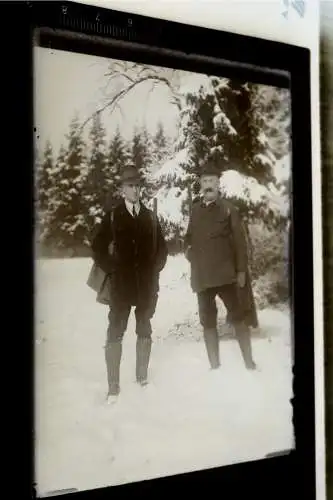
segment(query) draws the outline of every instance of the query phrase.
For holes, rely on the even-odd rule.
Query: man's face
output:
[[[133,203],[137,203],[140,197],[140,187],[138,184],[134,183],[127,183],[122,186],[122,192],[124,197],[128,202]]]
[[[211,201],[215,200],[218,196],[219,192],[219,179],[217,176],[211,175],[206,175],[202,176],[200,181],[201,187],[201,191],[206,202],[207,201]]]

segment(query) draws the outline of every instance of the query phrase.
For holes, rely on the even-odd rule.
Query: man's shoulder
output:
[[[125,201],[122,199],[113,204],[113,206],[108,210],[108,214],[112,219],[116,214],[116,216],[123,213],[126,208]]]
[[[141,201],[140,202],[140,209],[142,212],[144,214],[152,219],[155,219],[157,215],[157,210],[155,213],[155,211],[151,206],[147,206],[147,204]]]
[[[114,217],[120,214],[122,214],[121,213],[123,209],[124,203],[125,202],[121,201],[111,206],[106,207],[103,212],[102,220],[105,222],[109,222],[113,221]]]
[[[104,210],[99,220],[100,220],[101,224],[105,227],[107,225],[112,221],[113,217],[113,210],[109,209],[105,209],[107,210]]]
[[[192,208],[191,206],[192,211],[196,211],[201,209],[199,208],[202,208],[202,197],[200,196],[196,196],[192,201]]]
[[[220,197],[218,200],[218,205],[227,212],[228,216],[229,215],[232,213],[237,213],[239,212],[238,208],[234,203],[227,199]]]

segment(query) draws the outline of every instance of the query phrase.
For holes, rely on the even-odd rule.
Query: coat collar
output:
[[[131,215],[133,214],[133,207],[135,207],[136,215],[140,215],[139,214],[141,211],[141,206],[140,201],[134,204],[125,200],[124,199],[124,203],[126,208]]]
[[[122,199],[118,206],[119,206],[120,209],[122,214],[126,214],[130,215],[130,214],[126,206],[125,201],[126,200]],[[139,215],[147,213],[148,210],[142,202],[143,201],[139,200],[139,204],[140,208]]]
[[[217,206],[220,202],[220,196],[217,196],[219,197],[215,200],[208,202],[205,201],[203,197],[201,197],[201,206],[205,208]]]

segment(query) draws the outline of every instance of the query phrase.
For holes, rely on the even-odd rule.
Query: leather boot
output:
[[[139,384],[143,385],[147,385],[148,381],[148,368],[151,352],[152,342],[150,338],[143,338],[137,337],[136,348],[136,379]]]
[[[253,359],[251,341],[250,330],[246,325],[242,323],[237,323],[239,324],[235,324],[235,331],[245,365],[247,369],[251,370],[255,370],[257,367]]]
[[[105,348],[105,358],[107,370],[108,388],[108,396],[117,396],[120,391],[120,386],[119,382],[120,378],[120,366],[122,351],[122,344],[120,341],[116,341],[107,344]]]
[[[207,353],[209,362],[212,369],[216,369],[220,367],[219,344],[218,334],[216,328],[205,328],[204,331],[204,339]]]

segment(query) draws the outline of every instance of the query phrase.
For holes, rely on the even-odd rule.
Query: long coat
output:
[[[206,207],[201,200],[194,203],[185,239],[185,249],[188,249],[188,254],[191,265],[191,284],[194,292],[199,292],[208,288],[217,287],[237,282],[237,272],[246,272],[248,263],[246,241],[238,211],[231,203],[220,198]]]
[[[92,243],[93,260],[104,272],[110,276],[111,290],[111,297],[115,297],[119,300],[123,300],[133,305],[137,304],[138,300],[147,298],[159,290],[159,274],[166,264],[167,254],[167,247],[158,220],[153,218],[153,213],[141,203],[139,215],[134,219],[129,213],[123,200],[112,212],[107,212]],[[114,246],[114,250],[111,256],[108,248],[112,242]],[[154,223],[156,230],[154,234]]]
[[[194,292],[199,292],[209,288],[219,287],[228,284],[237,283],[237,273],[244,272],[246,276],[246,283],[244,288],[238,288],[239,298],[243,308],[245,321],[249,326],[258,327],[258,321],[248,264],[248,251],[246,238],[242,222],[237,209],[233,204],[220,198],[206,207],[201,200],[197,200],[193,205],[185,240],[185,250],[191,265],[191,284]]]

